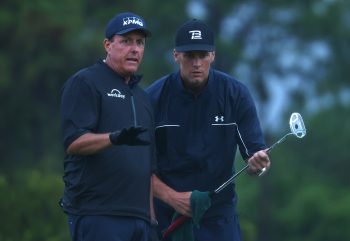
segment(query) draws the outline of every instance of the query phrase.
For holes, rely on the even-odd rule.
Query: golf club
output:
[[[286,134],[276,142],[270,146],[267,150],[267,153],[271,152],[271,150],[279,144],[283,142],[288,136],[293,135],[299,138],[303,138],[306,134],[306,129],[302,118],[300,114],[295,112],[291,114],[291,115],[289,123],[290,128],[290,132]],[[241,170],[236,173],[229,179],[215,190],[214,193],[218,193],[228,185],[233,182],[233,180],[245,170],[249,167],[249,163],[241,169]],[[260,176],[266,172],[266,168],[263,168],[259,174],[258,175]]]
[[[298,138],[303,138],[306,134],[306,130],[302,117],[299,113],[295,112],[291,114],[289,122],[290,130],[290,132],[286,134],[276,142],[269,147],[266,151],[268,153],[279,144],[283,142],[288,136],[293,135],[297,137]],[[187,220],[191,218],[190,217],[182,215],[172,222],[168,228],[163,232],[162,239],[164,239],[170,235],[174,230]],[[249,168],[249,163],[242,168],[242,169],[237,172],[230,178],[216,189],[208,194],[211,196],[216,194],[223,190],[225,188],[234,181],[234,179],[238,176],[244,171]],[[260,176],[266,172],[266,168],[263,168],[258,175]],[[245,147],[245,145],[242,139],[242,143]]]

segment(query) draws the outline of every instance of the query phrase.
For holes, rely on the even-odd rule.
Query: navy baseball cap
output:
[[[175,39],[175,50],[179,52],[194,51],[206,51],[210,52],[215,50],[214,35],[211,29],[201,20],[193,19],[183,24],[177,31]]]
[[[144,33],[146,37],[151,36],[151,32],[148,30],[145,22],[144,19],[137,15],[133,13],[129,12],[124,12],[126,13],[121,13],[113,17],[108,23],[106,27],[105,34],[106,39],[110,39],[115,35],[122,35],[132,31],[138,30]]]

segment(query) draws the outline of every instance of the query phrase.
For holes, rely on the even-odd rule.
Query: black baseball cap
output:
[[[149,31],[143,18],[133,13],[129,12],[125,12],[116,15],[109,21],[106,27],[105,33],[105,37],[108,39],[112,38],[115,35],[122,35],[132,31],[138,30],[144,33],[146,37],[147,37],[151,36],[151,32]]]
[[[210,52],[215,50],[214,35],[212,31],[207,24],[200,20],[194,19],[183,24],[177,31],[175,39],[175,50],[179,52],[194,51],[206,51]]]

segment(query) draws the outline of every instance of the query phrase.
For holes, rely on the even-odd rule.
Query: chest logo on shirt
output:
[[[215,116],[215,122],[220,122],[218,121],[223,122],[224,122],[224,116]]]
[[[112,97],[120,98],[125,99],[125,95],[124,95],[117,89],[112,89],[110,93],[107,93],[107,96]]]

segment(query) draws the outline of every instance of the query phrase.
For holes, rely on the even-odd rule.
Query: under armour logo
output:
[[[191,38],[192,39],[202,39],[201,32],[200,30],[193,30],[188,32],[192,35]]]
[[[215,116],[215,122],[219,122],[220,119],[220,122],[224,122],[224,116]]]

